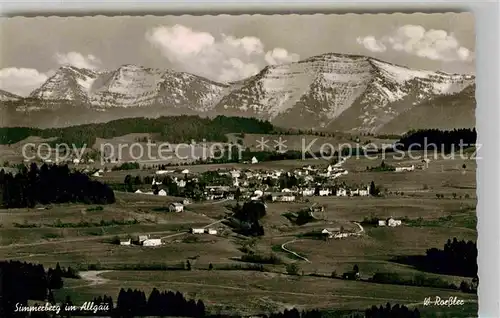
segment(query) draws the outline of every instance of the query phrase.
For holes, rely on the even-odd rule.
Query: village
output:
[[[242,203],[249,202],[261,204],[267,209],[267,204],[277,203],[310,202],[311,197],[365,197],[378,195],[379,190],[373,182],[363,185],[350,186],[338,179],[349,173],[343,166],[349,157],[340,158],[335,164],[319,166],[308,165],[288,171],[281,169],[252,169],[251,165],[259,162],[254,156],[248,169],[228,169],[220,168],[214,171],[207,171],[200,173],[191,172],[188,168],[166,169],[157,170],[142,179],[146,182],[136,182],[137,189],[133,193],[137,195],[152,195],[160,197],[183,197],[183,199],[169,204],[166,210],[171,213],[182,213],[185,207],[195,202],[213,202],[218,203],[235,200]],[[318,234],[325,239],[341,239],[362,234],[364,230],[360,223],[353,222],[360,227],[360,231],[347,231],[341,228],[325,228]],[[163,241],[159,238],[152,238],[146,234],[133,239],[129,238],[120,241],[121,246],[140,245],[146,247],[161,246]],[[223,229],[209,228],[190,228],[189,233],[194,234],[202,234],[217,235]],[[377,220],[377,226],[395,227],[402,225],[402,221],[391,218]],[[313,213],[324,212],[324,207],[312,204],[307,210],[308,218],[320,220]],[[415,171],[415,165],[395,167],[394,173]],[[102,177],[104,169],[89,174],[95,177]],[[138,178],[127,174],[125,184]]]

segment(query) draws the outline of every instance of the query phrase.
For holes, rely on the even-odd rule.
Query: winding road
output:
[[[309,263],[311,263],[308,259],[291,250],[285,247],[287,246],[285,245],[298,241],[294,239],[294,240],[287,242],[283,243],[281,246],[282,250],[283,250],[291,254],[292,254],[300,259],[301,259]]]

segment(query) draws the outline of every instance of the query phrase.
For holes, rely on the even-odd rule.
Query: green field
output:
[[[334,271],[339,275],[358,264],[362,280],[370,278],[375,272],[393,272],[407,278],[422,273],[410,266],[391,262],[396,255],[423,254],[431,247],[441,248],[448,238],[476,240],[476,209],[475,162],[471,160],[432,160],[427,169],[404,173],[388,172],[367,172],[365,167],[378,165],[383,158],[372,160],[351,158],[344,164],[349,173],[338,180],[347,184],[367,184],[372,181],[385,189],[385,197],[310,197],[308,202],[268,203],[267,214],[262,220],[266,236],[254,240],[254,251],[263,255],[276,254],[284,263],[277,265],[265,265],[265,271],[229,270],[232,266],[243,265],[237,258],[245,254],[240,249],[250,240],[236,234],[220,222],[210,227],[219,228],[219,235],[191,235],[186,232],[191,227],[203,227],[218,221],[229,213],[234,201],[193,203],[182,213],[160,212],[171,202],[180,200],[175,198],[116,192],[116,203],[102,207],[73,204],[54,205],[47,209],[20,209],[0,210],[0,258],[27,261],[53,266],[58,262],[62,265],[85,269],[92,264],[94,268],[112,271],[99,274],[103,279],[99,283],[86,279],[65,279],[65,287],[55,294],[59,300],[70,294],[74,303],[82,303],[104,293],[116,298],[121,287],[143,289],[147,294],[153,287],[181,291],[190,297],[203,299],[211,312],[263,313],[292,307],[349,310],[357,310],[390,302],[419,308],[424,317],[477,317],[477,296],[447,289],[370,283],[366,281],[349,281],[329,277]],[[404,219],[403,226],[394,228],[382,228],[364,225],[362,234],[339,240],[317,240],[303,235],[327,228],[341,228],[354,232],[360,230],[355,223],[374,216],[384,218],[392,217]],[[187,167],[193,173],[226,167],[260,169],[292,169],[309,164],[326,166],[328,161],[304,160],[259,163],[255,165],[203,165]],[[165,244],[154,248],[112,245],[109,241],[117,235],[123,237],[149,233],[152,238],[162,238]],[[292,224],[283,214],[298,211],[315,203],[325,206],[325,211],[315,214],[316,220],[300,226]],[[424,297],[449,297],[453,295],[467,300],[466,305],[459,308],[423,307]],[[190,259],[192,271],[123,270],[124,266],[159,264],[177,265]],[[74,224],[85,221],[98,223],[102,220],[122,222],[136,220],[136,224],[81,227],[57,227],[58,222]],[[147,170],[109,172],[101,179],[107,182],[122,182],[127,174],[152,175]],[[457,286],[464,278],[423,272],[428,277],[438,277]],[[295,262],[299,267],[299,276],[287,275],[286,264]],[[297,258],[280,248],[285,242],[287,248],[307,258],[308,262]],[[392,165],[399,164],[389,156],[384,162]],[[412,162],[404,160],[399,162],[406,166]],[[435,193],[444,194],[444,198],[437,198]],[[207,270],[210,263],[215,269]]]

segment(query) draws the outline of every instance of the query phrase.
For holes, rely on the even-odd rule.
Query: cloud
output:
[[[357,40],[358,44],[362,44],[366,49],[372,52],[385,52],[387,48],[384,44],[379,41],[376,40],[375,37],[371,36],[367,36],[363,38],[358,36]]]
[[[296,54],[292,54],[281,48],[276,48],[266,52],[263,43],[258,37],[246,36],[239,38],[221,33],[218,38],[207,32],[199,32],[182,25],[175,25],[170,27],[164,26],[155,27],[147,32],[145,36],[147,41],[173,63],[178,65],[182,70],[222,82],[236,81],[256,74],[267,64],[272,65],[297,61],[300,57]]]
[[[384,52],[389,47],[396,51],[403,52],[424,58],[448,62],[457,61],[472,61],[474,58],[474,53],[460,44],[453,34],[443,30],[437,30],[433,29],[427,30],[423,27],[418,25],[403,25],[390,35],[377,39],[373,36],[360,37],[356,41],[368,50],[372,52]]]
[[[265,58],[266,62],[271,65],[282,64],[287,63],[294,62],[299,60],[299,55],[294,53],[289,53],[286,49],[280,48],[276,48],[266,53]]]
[[[101,64],[101,62],[98,58],[91,54],[86,56],[80,53],[72,51],[74,52],[62,53],[56,53],[55,58],[58,64],[63,65],[70,65],[79,68],[84,68],[94,70],[98,69]]]
[[[45,73],[41,73],[35,69],[27,68],[21,68],[11,67],[9,68],[5,68],[0,70],[0,88],[9,92],[22,96],[27,96],[32,91],[37,88],[41,85],[48,79],[49,75]]]

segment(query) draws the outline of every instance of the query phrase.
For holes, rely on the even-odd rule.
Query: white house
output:
[[[142,194],[143,192],[139,189],[134,192],[137,194]]]
[[[217,235],[217,230],[215,229],[208,229],[208,234],[213,235]]]
[[[263,196],[263,191],[261,190],[255,190],[254,192],[254,196],[259,197]]]
[[[320,189],[319,192],[319,196],[327,196],[331,195],[331,190],[329,189]]]
[[[347,190],[342,188],[338,189],[337,188],[336,195],[337,196],[347,196]]]
[[[349,233],[336,233],[334,236],[335,239],[340,239],[345,238],[349,236]]]
[[[162,244],[161,239],[146,239],[148,240],[144,240],[142,243],[143,246],[150,246],[148,247],[155,246],[160,246]]]
[[[362,189],[358,191],[360,197],[361,196],[368,196],[369,194],[370,187],[368,185],[366,189]]]
[[[101,177],[101,176],[98,171],[95,172],[91,175],[94,177]]]
[[[180,172],[183,174],[188,174],[189,172],[189,170],[187,169],[185,169]]]
[[[394,227],[399,226],[403,223],[402,222],[401,220],[396,220],[392,218],[389,218],[387,221],[387,225],[391,227]]]
[[[203,228],[191,228],[191,233],[194,234],[201,234],[205,233],[205,229]]]
[[[120,241],[120,245],[131,245],[131,239],[126,239],[128,240],[122,240]]]
[[[302,195],[305,196],[313,196],[315,192],[315,189],[311,188],[307,188],[309,189],[303,189],[301,192]]]
[[[251,163],[254,164],[258,163],[258,161],[256,157],[254,156],[253,158],[252,156]]]
[[[167,194],[165,190],[163,189],[161,189],[158,193],[159,196],[166,196]]]
[[[169,205],[169,211],[172,212],[181,212],[185,209],[184,208],[183,204],[175,202],[174,202]]]
[[[171,170],[159,170],[154,174],[159,175],[161,175],[170,173],[174,172]]]
[[[397,167],[395,168],[395,172],[406,172],[413,171],[415,170],[415,166],[413,164],[412,166],[406,167]]]
[[[296,200],[295,196],[287,193],[274,193],[276,194],[272,194],[271,197],[273,202],[277,201],[282,202],[292,202]]]
[[[138,239],[140,244],[146,240],[149,239],[149,235],[139,235]]]
[[[386,220],[378,220],[378,226],[386,226],[387,224],[386,225]]]

